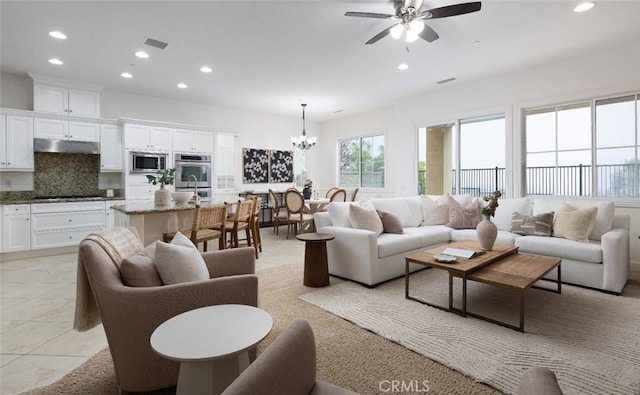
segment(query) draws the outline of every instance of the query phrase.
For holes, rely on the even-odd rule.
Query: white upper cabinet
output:
[[[15,116],[3,116],[0,116],[0,170],[27,171],[33,171],[34,167],[33,144],[33,118],[29,117]]]
[[[173,131],[173,150],[177,152],[192,152],[213,153],[213,144],[212,133],[199,131],[185,130],[180,129]]]
[[[98,123],[77,121],[71,121],[56,119],[36,118],[34,121],[34,137],[38,138],[79,141],[100,142],[100,126]]]
[[[104,124],[100,126],[100,142],[101,150],[100,161],[101,171],[122,171],[123,167],[122,146],[122,135],[119,126],[115,125],[108,125]]]
[[[128,150],[141,150],[164,151],[172,151],[172,128],[133,124],[124,124],[124,134],[125,148]]]
[[[87,90],[75,89],[59,86],[37,83],[34,82],[34,111],[41,112],[47,112],[74,116],[89,117],[100,117],[100,92],[97,90]]]

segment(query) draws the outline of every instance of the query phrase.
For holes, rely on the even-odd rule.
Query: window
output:
[[[370,136],[339,140],[339,186],[346,188],[353,188],[357,187],[370,188],[384,188],[385,184],[384,176],[385,162],[385,139],[384,135]]]
[[[222,132],[218,132],[216,135],[216,148],[215,163],[216,185],[217,191],[231,190],[235,190],[237,187],[236,181],[238,172],[237,169],[238,136],[234,134]]]
[[[526,156],[526,182],[527,194],[535,195],[594,196],[630,198],[636,198],[640,196],[639,164],[640,114],[638,107],[639,94],[623,96],[537,109],[525,110]]]

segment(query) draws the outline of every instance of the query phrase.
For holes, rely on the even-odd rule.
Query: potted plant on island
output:
[[[173,185],[175,177],[175,168],[168,168],[163,171],[159,171],[154,175],[146,175],[148,182],[154,185],[160,184],[160,188],[154,192],[154,202],[155,206],[171,206],[171,192],[167,189],[165,189],[165,185]]]
[[[311,190],[313,184],[311,180],[310,179],[306,179],[303,190],[303,195],[305,199],[309,199],[311,198],[312,190],[312,188]]]

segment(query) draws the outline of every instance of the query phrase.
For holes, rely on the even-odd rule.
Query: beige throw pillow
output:
[[[161,279],[164,284],[173,284],[185,282],[198,281],[209,279],[209,273],[205,263],[200,253],[190,240],[179,231],[170,244],[158,240],[155,251],[155,264]]]
[[[125,285],[135,287],[144,287],[159,286],[164,285],[154,263],[156,243],[153,243],[145,248],[142,252],[126,258],[123,261],[120,267],[120,271]]]
[[[352,228],[368,230],[375,232],[378,237],[384,230],[382,222],[376,210],[364,208],[358,205],[351,205],[349,209],[349,221]]]
[[[383,225],[383,233],[390,233],[403,234],[403,229],[402,222],[399,217],[390,212],[382,210],[376,210],[379,216]]]
[[[572,206],[565,203],[561,210],[556,215],[556,216],[553,228],[553,236],[583,242],[587,242],[589,241],[588,237],[593,229],[597,212],[597,207],[592,207],[579,210]]]
[[[554,212],[544,213],[532,216],[525,215],[518,212],[513,212],[510,231],[517,234],[524,235],[547,236],[552,236],[553,226]]]
[[[425,195],[421,195],[422,221],[422,225],[443,225],[449,223],[449,207],[446,201],[447,197],[440,199],[434,200]]]
[[[465,207],[459,203],[453,198],[449,196],[448,200],[449,212],[449,221],[446,225],[454,229],[475,229],[480,221],[481,220],[480,209],[480,205],[479,201],[473,201]]]

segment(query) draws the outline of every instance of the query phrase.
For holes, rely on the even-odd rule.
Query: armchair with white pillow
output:
[[[149,391],[175,386],[177,382],[179,367],[178,363],[162,358],[152,351],[149,341],[151,333],[162,323],[175,315],[201,307],[220,304],[241,304],[257,306],[258,279],[255,273],[255,257],[253,248],[248,247],[236,249],[210,252],[199,254],[193,244],[187,245],[179,236],[171,244],[158,241],[156,246],[142,247],[135,228],[116,228],[99,233],[100,239],[90,236],[80,243],[78,266],[78,290],[74,328],[84,331],[102,322],[107,338],[114,365],[116,379],[122,393]],[[119,253],[119,243],[117,238],[109,237],[115,233],[122,235],[120,239],[137,247],[127,249],[127,257]],[[135,237],[138,244],[131,242]]]

